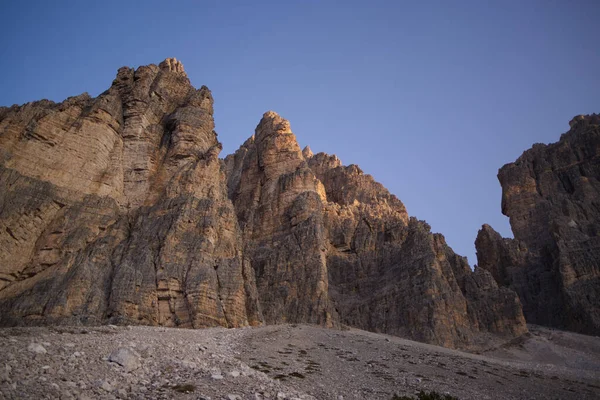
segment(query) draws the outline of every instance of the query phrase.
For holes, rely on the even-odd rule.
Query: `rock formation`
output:
[[[256,294],[253,270],[244,262],[235,212],[227,197],[225,178],[218,155],[221,148],[214,131],[212,95],[206,87],[194,90],[179,62],[169,59],[157,66],[153,65],[133,69],[121,67],[110,89],[93,99],[86,95],[70,98],[59,104],[44,100],[5,110],[0,121],[0,283],[0,321],[1,325],[49,323],[97,323],[108,321],[190,327],[221,325],[234,327],[263,322]]]
[[[218,158],[221,148],[214,130],[212,93],[206,88],[193,89],[179,61],[170,58],[158,65],[120,69],[110,89],[93,99],[84,94],[56,104],[48,100],[0,109],[0,325],[124,323],[189,327],[225,326],[230,327],[288,322],[306,322],[330,326],[344,324],[452,347],[469,346],[484,332],[513,337],[527,332],[519,300],[512,290],[498,287],[491,274],[482,268],[473,273],[463,257],[456,255],[439,234],[432,234],[427,223],[409,217],[402,202],[354,165],[343,166],[337,157],[300,149],[288,122],[272,111],[265,114],[252,137],[224,161]]]
[[[264,115],[253,136],[235,153],[225,159],[229,191],[244,237],[245,255],[250,258],[255,271],[260,301],[267,323],[308,321],[329,324],[341,323],[363,329],[394,334],[451,347],[461,346],[474,342],[478,333],[489,332],[514,337],[527,331],[519,300],[513,291],[498,287],[491,275],[483,270],[472,273],[465,258],[456,255],[439,234],[432,234],[427,224],[409,217],[402,202],[354,165],[345,167],[337,157],[321,153],[313,155],[309,147],[301,151],[287,121],[271,111]]]
[[[337,157],[320,153],[308,159],[309,165],[319,180],[324,184],[328,201],[324,209],[324,221],[328,239],[327,264],[329,272],[330,294],[342,323],[367,330],[389,333],[452,347],[471,342],[478,332],[489,332],[511,336],[517,336],[527,331],[518,298],[509,290],[498,288],[491,275],[484,271],[472,273],[465,258],[455,254],[440,234],[432,234],[429,225],[413,217],[409,218],[403,203],[370,176],[364,174],[357,165],[343,166]]]
[[[288,122],[273,112],[266,112],[256,129],[256,133],[233,155],[227,157],[225,161],[230,197],[236,210],[239,224],[244,236],[244,255],[250,259],[255,272],[260,302],[267,323],[294,322],[304,322],[332,324],[331,306],[328,294],[328,284],[326,260],[326,240],[323,225],[322,205],[325,198],[324,188],[308,167]]]
[[[518,293],[528,322],[596,335],[600,333],[600,149],[600,115],[576,116],[570,123],[571,130],[561,136],[559,142],[548,145],[536,144],[513,163],[508,164],[500,169],[498,176],[502,189],[502,212],[510,218],[514,239],[504,239],[487,224],[480,230],[476,241],[478,265],[491,273],[500,285],[512,288]]]

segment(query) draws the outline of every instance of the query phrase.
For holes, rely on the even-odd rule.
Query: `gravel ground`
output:
[[[460,399],[600,399],[600,338],[530,326],[531,333],[520,339],[473,354],[410,341],[395,337],[356,330],[330,330],[308,325],[277,325],[257,328],[188,330],[153,327],[61,327],[0,329],[0,399],[42,398],[51,399],[254,399],[392,399],[393,395],[413,395],[422,390],[450,394]]]

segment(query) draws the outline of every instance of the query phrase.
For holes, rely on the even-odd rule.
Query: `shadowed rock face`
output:
[[[342,323],[368,330],[394,334],[451,347],[460,346],[473,341],[481,331],[513,336],[527,332],[518,297],[511,290],[500,289],[488,273],[480,270],[472,273],[465,258],[455,254],[440,234],[432,234],[428,224],[409,217],[402,202],[354,165],[343,167],[337,157],[320,153],[308,158],[309,165],[319,180],[324,184],[328,201],[324,209],[324,222],[327,235],[327,260],[330,294]]]
[[[576,116],[570,123],[571,129],[560,137],[559,142],[548,145],[536,144],[516,161],[501,168],[498,175],[502,188],[502,212],[509,217],[515,239],[504,239],[489,226],[484,226],[478,235],[476,243],[479,267],[488,270],[501,285],[510,287],[518,293],[528,322],[593,334],[600,333],[600,195],[600,115]]]
[[[402,202],[354,165],[344,167],[337,157],[300,149],[288,122],[273,112],[266,112],[252,137],[224,161],[218,158],[221,148],[214,131],[212,94],[205,86],[196,91],[191,85],[180,62],[171,58],[158,65],[120,69],[110,89],[95,98],[83,95],[58,103],[42,101],[0,110],[0,325],[115,322],[190,327],[259,325],[264,323],[307,322],[330,326],[343,324],[453,347],[470,345],[484,332],[513,337],[527,332],[519,301],[514,291],[498,287],[491,274],[481,268],[472,273],[464,258],[453,253],[440,234],[432,234],[427,223],[409,217]]]
[[[402,202],[354,165],[345,167],[337,157],[321,153],[314,155],[308,147],[301,151],[287,121],[270,111],[264,115],[253,136],[234,154],[225,159],[229,190],[244,235],[245,253],[255,268],[259,295],[266,322],[311,321],[334,325],[340,323],[368,330],[394,334],[451,347],[469,345],[483,332],[501,334],[511,337],[527,332],[519,301],[514,291],[498,287],[491,275],[482,269],[473,274],[464,258],[456,255],[446,244],[442,235],[432,234],[427,223],[409,217]]]

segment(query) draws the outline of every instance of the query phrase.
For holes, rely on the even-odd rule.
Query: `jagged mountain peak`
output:
[[[280,115],[273,111],[268,111],[264,113],[262,118],[256,128],[255,133],[257,140],[262,140],[262,138],[267,136],[279,134],[292,134],[291,126],[289,121],[281,117]]]
[[[600,116],[595,114],[577,116],[570,121],[570,130],[562,135],[557,143],[535,144],[514,162],[504,165],[499,171],[498,178],[502,187],[502,212],[509,217],[514,239],[503,238],[490,227],[483,226],[476,239],[478,265],[491,273],[499,284],[514,289],[520,296],[528,322],[591,334],[600,333],[600,270],[599,265],[600,197]]]
[[[433,234],[427,224],[409,216],[402,202],[356,165],[344,166],[337,157],[300,148],[288,121],[273,111],[265,112],[254,133],[235,153],[219,161],[220,144],[214,130],[212,93],[205,87],[193,88],[180,62],[170,58],[157,65],[120,69],[111,87],[97,98],[72,99],[58,105],[42,102],[0,111],[0,241],[0,325],[109,322],[191,327],[260,325],[265,323],[306,322],[332,326],[348,325],[453,347],[468,347],[488,333],[513,338],[527,331],[519,298],[511,289],[497,286],[493,267],[471,271],[464,258],[454,253],[441,236]],[[572,208],[574,226],[590,228]],[[561,186],[578,191],[579,185],[564,178]],[[536,252],[535,246],[515,246],[514,250]],[[507,197],[506,212],[511,214],[516,206]],[[583,164],[583,177],[593,176],[593,171]],[[537,240],[546,240],[545,232],[536,232]],[[506,197],[526,192],[506,191]],[[525,230],[515,237],[534,235]],[[535,172],[543,162],[527,170]]]
[[[302,153],[305,159],[311,158],[314,155],[310,147],[307,145],[302,151]]]

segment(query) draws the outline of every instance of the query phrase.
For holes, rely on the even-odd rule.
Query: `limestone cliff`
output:
[[[504,239],[489,226],[484,226],[478,235],[476,243],[479,267],[488,270],[500,285],[512,288],[518,293],[528,322],[596,335],[600,333],[600,132],[600,115],[576,116],[570,123],[571,129],[556,143],[547,145],[536,144],[516,161],[501,168],[498,175],[502,190],[502,212],[510,218],[514,239]]]
[[[517,294],[499,286],[484,268],[472,273],[463,257],[456,255],[439,234],[432,234],[427,223],[409,217],[402,202],[354,165],[344,167],[337,157],[300,149],[288,121],[273,112],[265,113],[254,134],[237,152],[220,161],[221,146],[214,130],[212,95],[207,88],[193,89],[180,62],[169,58],[159,65],[120,69],[111,87],[95,99],[83,94],[58,104],[43,101],[0,109],[0,325],[71,323],[95,324],[108,322],[189,327],[223,326],[232,327],[287,322],[307,322],[330,326],[344,324],[452,347],[467,346],[485,332],[512,338],[527,331]]]
[[[295,322],[308,322],[332,325],[333,320],[328,292],[328,283],[325,253],[326,245],[322,211],[325,195],[323,186],[309,169],[290,127],[289,122],[273,112],[266,112],[256,129],[256,133],[233,155],[227,157],[225,161],[230,197],[233,203],[244,238],[244,254],[251,260],[255,273],[260,302],[263,307],[266,323]]]
[[[259,295],[267,322],[308,321],[330,324],[340,323],[368,330],[394,334],[451,347],[469,345],[482,333],[493,333],[512,337],[527,332],[518,297],[513,291],[498,287],[491,275],[482,269],[473,274],[464,258],[456,255],[439,234],[432,234],[427,223],[409,217],[402,202],[354,165],[343,166],[337,157],[321,153],[314,155],[308,147],[301,152],[288,122],[271,111],[264,115],[253,136],[234,154],[225,159],[229,190],[244,237],[245,254],[255,268]]]
[[[403,203],[369,175],[365,175],[356,165],[343,166],[337,157],[320,153],[309,158],[309,165],[317,177],[324,184],[328,201],[324,209],[324,220],[327,237],[327,264],[329,275],[330,294],[342,323],[368,330],[410,337],[422,341],[454,347],[470,343],[483,331],[510,336],[517,336],[527,331],[518,298],[511,290],[499,289],[490,275],[482,271],[472,272],[465,258],[455,254],[440,234],[432,234],[429,225],[408,215]]]
[[[158,65],[120,69],[110,89],[93,99],[84,94],[59,104],[43,101],[10,108],[3,113],[0,122],[0,261],[0,324],[69,323],[97,323],[107,321],[197,327],[220,325],[233,327],[263,322],[256,294],[253,270],[243,259],[236,214],[227,196],[224,176],[218,156],[221,147],[214,132],[212,95],[205,86],[196,91],[191,85],[180,63],[171,58]]]

